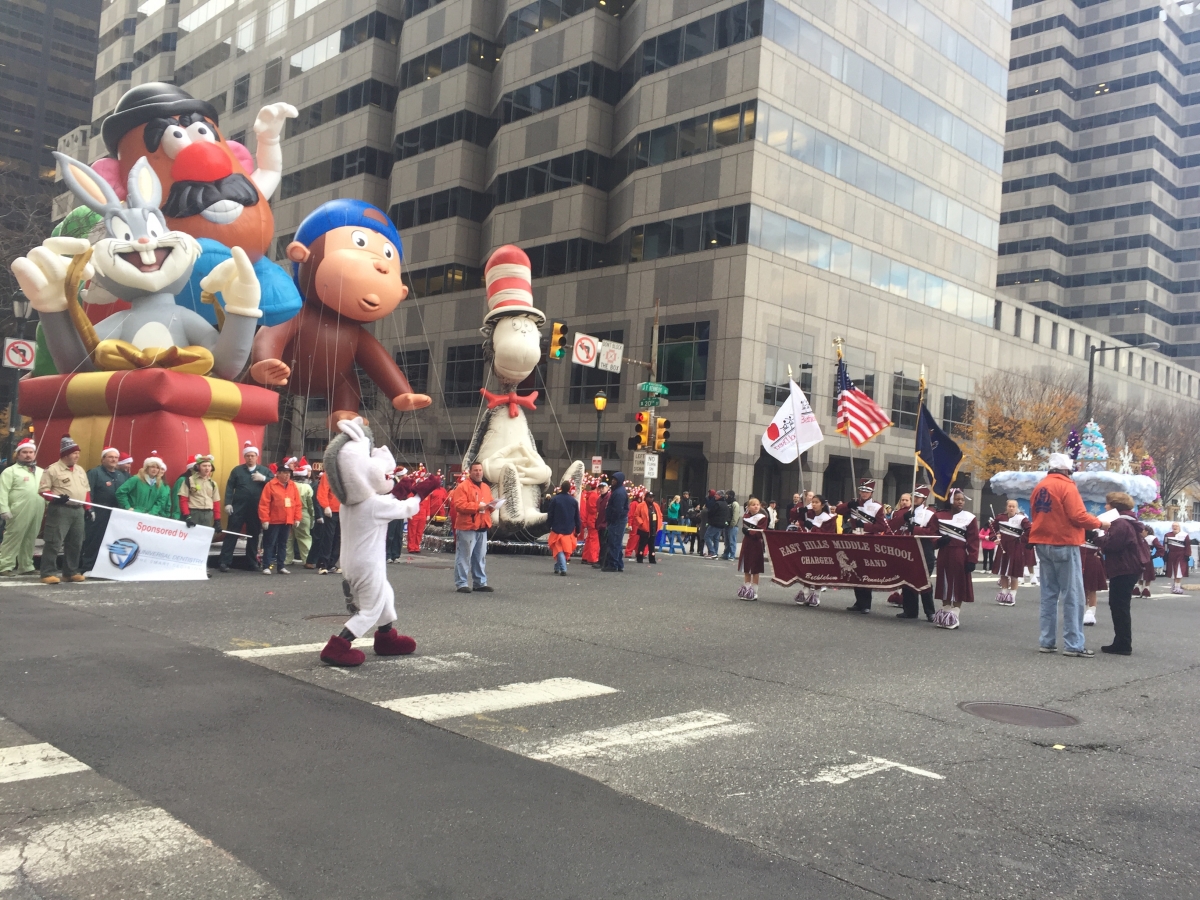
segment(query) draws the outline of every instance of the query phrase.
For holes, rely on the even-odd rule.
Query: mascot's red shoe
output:
[[[393,627],[385,631],[376,631],[374,638],[374,650],[377,655],[384,656],[395,656],[411,654],[416,650],[416,644],[413,638],[399,634]]]
[[[320,659],[327,664],[336,666],[349,667],[355,667],[361,665],[365,660],[365,653],[352,647],[351,642],[339,636],[333,635],[320,654]],[[376,637],[376,651],[378,652],[379,641]]]

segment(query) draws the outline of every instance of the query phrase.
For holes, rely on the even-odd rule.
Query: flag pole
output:
[[[921,413],[924,408],[924,395],[926,391],[926,369],[923,363],[920,370],[919,389],[918,420],[918,430],[915,437],[919,447],[920,431],[920,423]],[[917,447],[914,450],[914,466],[911,496],[915,504],[915,490],[917,485],[917,481],[919,465],[919,453]]]
[[[856,497],[857,480],[856,465],[854,454],[854,442],[848,431],[845,434],[848,441],[851,472],[851,496]],[[844,339],[839,336],[835,338],[833,342],[836,352],[836,359],[840,362],[843,358],[843,349]]]
[[[789,402],[792,406],[792,412],[794,423],[794,427],[798,435],[799,420],[798,412],[795,408],[791,384],[794,380],[791,364],[788,364],[789,382]],[[802,499],[805,492],[803,467],[802,462],[802,453],[799,449],[799,442],[797,436],[797,461],[799,473],[799,491]]]

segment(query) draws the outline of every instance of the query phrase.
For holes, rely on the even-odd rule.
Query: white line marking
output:
[[[38,743],[10,747],[0,748],[0,784],[54,776],[90,770],[89,767],[48,743]]]
[[[553,678],[538,682],[509,684],[493,689],[423,695],[378,702],[377,705],[416,719],[432,721],[584,698],[618,692],[613,688],[572,678]]]
[[[286,655],[308,653],[318,653],[326,646],[326,642],[317,643],[260,647],[239,650],[225,651],[226,656],[247,659]],[[373,638],[358,638],[352,644],[359,649],[367,648],[373,645]]]
[[[406,668],[411,668],[421,672],[442,671],[457,669],[471,663],[485,663],[483,659],[466,652],[461,652],[438,656],[419,656],[379,657],[386,660],[406,663]],[[225,651],[226,656],[244,659],[255,659],[279,656],[302,654],[317,654],[326,646],[325,642],[312,644],[288,645]],[[367,650],[373,646],[373,638],[360,638],[355,640],[354,645],[357,649]]]
[[[510,750],[537,760],[554,761],[575,758],[620,760],[642,753],[656,752],[690,745],[711,738],[751,732],[752,726],[733,723],[729,716],[704,710],[690,712],[573,734],[535,744],[513,746]]]
[[[892,769],[896,769],[913,774],[937,780],[944,780],[944,776],[936,773],[878,757],[867,757],[865,762],[830,767],[822,770],[808,783],[827,783],[832,785],[843,784],[849,781]]]

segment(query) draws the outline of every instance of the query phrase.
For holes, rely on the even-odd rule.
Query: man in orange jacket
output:
[[[584,483],[580,506],[580,513],[584,536],[582,555],[582,562],[593,565],[599,563],[600,545],[598,530],[597,515],[599,495],[596,479],[591,478]]]
[[[331,570],[336,573],[340,573],[340,503],[330,487],[327,475],[322,472],[315,494],[317,518],[324,520],[321,535],[321,541],[316,563],[318,574],[328,574]]]
[[[1057,651],[1057,626],[1059,599],[1062,597],[1064,656],[1091,658],[1095,652],[1085,648],[1083,625],[1085,597],[1079,547],[1084,543],[1085,529],[1098,529],[1103,527],[1099,520],[1087,512],[1077,487],[1070,476],[1075,464],[1065,453],[1050,454],[1048,475],[1035,487],[1030,499],[1031,521],[1028,543],[1036,548],[1041,573],[1040,652],[1048,653]]]
[[[289,460],[278,469],[274,478],[265,483],[258,505],[258,512],[264,535],[263,562],[263,575],[273,575],[272,567],[277,574],[291,574],[286,567],[292,527],[300,523],[303,510],[298,488],[291,480],[292,470],[288,467],[295,464]]]
[[[483,480],[483,465],[475,461],[469,467],[468,478],[461,482],[451,495],[452,518],[456,535],[455,583],[458,593],[469,593],[473,590],[483,592],[492,592],[493,588],[487,584],[485,565],[488,531],[492,523],[491,512],[494,499],[489,486]]]

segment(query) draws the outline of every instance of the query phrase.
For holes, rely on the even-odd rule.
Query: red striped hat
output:
[[[545,314],[533,307],[530,260],[522,249],[513,245],[504,245],[494,251],[485,267],[485,278],[488,306],[488,312],[485,317],[485,325],[502,316],[522,314],[535,317],[539,326],[546,322]]]

